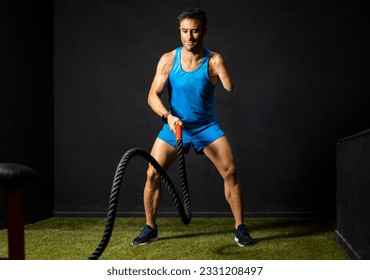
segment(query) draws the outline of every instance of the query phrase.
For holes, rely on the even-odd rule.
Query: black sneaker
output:
[[[238,226],[238,227],[235,231],[235,235],[234,239],[237,244],[241,247],[245,247],[245,246],[253,244],[253,240],[251,237],[245,224],[242,224]]]
[[[143,229],[139,235],[135,238],[133,239],[132,244],[133,245],[144,245],[150,242],[158,240],[157,235],[158,237],[158,234],[157,225],[155,225],[154,229],[148,225],[145,225]]]

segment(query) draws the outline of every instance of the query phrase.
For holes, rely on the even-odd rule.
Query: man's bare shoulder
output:
[[[159,72],[160,73],[165,74],[169,74],[173,64],[175,55],[175,51],[169,51],[171,52],[164,53],[159,60],[157,69]]]
[[[176,51],[177,50],[174,50],[163,54],[160,60],[163,64],[171,64],[173,63]]]
[[[211,51],[210,54],[210,56],[209,60],[210,64],[215,65],[223,64],[224,63],[224,59],[223,59],[222,55],[216,52]]]

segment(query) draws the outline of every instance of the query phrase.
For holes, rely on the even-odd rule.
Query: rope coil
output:
[[[151,155],[141,148],[133,148],[127,151],[123,156],[117,167],[112,186],[105,228],[102,238],[98,246],[93,253],[89,256],[88,260],[97,260],[102,255],[110,240],[113,230],[116,214],[121,184],[125,170],[130,160],[135,156],[140,156],[149,162],[156,170],[159,174],[169,193],[173,201],[181,219],[184,224],[189,224],[191,221],[191,204],[186,172],[185,157],[183,151],[183,146],[181,134],[181,127],[176,125],[176,141],[177,145],[178,161],[180,173],[182,188],[184,207],[174,185],[165,171],[162,167]]]

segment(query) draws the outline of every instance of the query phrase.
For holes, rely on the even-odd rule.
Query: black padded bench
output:
[[[6,217],[8,233],[8,248],[9,254],[8,256],[10,260],[25,260],[24,232],[24,184],[29,181],[33,180],[37,173],[32,169],[24,165],[8,163],[0,163],[0,188],[6,188]]]

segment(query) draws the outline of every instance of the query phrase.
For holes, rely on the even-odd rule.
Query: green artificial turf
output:
[[[247,220],[249,230],[256,243],[251,246],[240,248],[233,240],[233,218],[193,218],[191,224],[183,225],[178,218],[159,218],[157,222],[159,231],[159,240],[144,246],[131,246],[131,240],[139,233],[144,221],[144,218],[117,218],[110,242],[100,259],[119,260],[124,259],[139,260],[214,260],[218,259],[227,260],[244,260],[248,259],[261,260],[332,260],[347,259],[346,255],[339,245],[334,241],[334,223],[329,220],[300,218],[251,218]],[[105,218],[52,218],[25,226],[26,259],[33,260],[68,260],[87,259],[99,244],[104,230]],[[0,258],[7,257],[7,230],[0,230]]]

